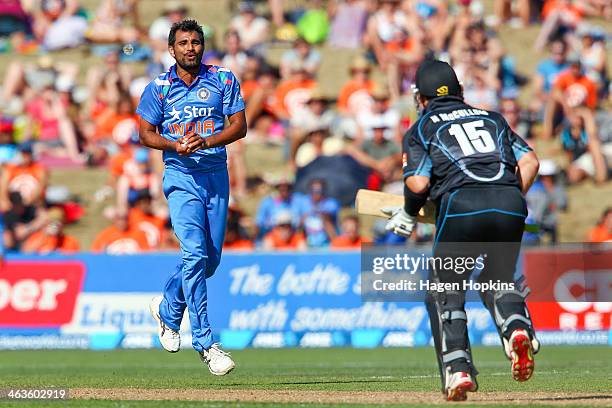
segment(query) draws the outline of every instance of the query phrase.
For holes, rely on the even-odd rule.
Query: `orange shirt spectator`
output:
[[[9,201],[8,196],[10,192],[18,192],[22,197],[24,204],[29,205],[40,203],[44,197],[48,175],[47,169],[41,164],[34,161],[32,150],[32,145],[29,141],[17,146],[21,156],[21,163],[17,164],[7,164],[4,168],[0,181],[0,189],[2,205],[6,207]]]
[[[359,236],[355,240],[343,235],[341,235],[334,238],[331,242],[331,247],[337,249],[343,249],[360,248],[362,243],[364,242]]]
[[[288,238],[283,231],[276,227],[274,229],[264,236],[264,247],[267,249],[304,249],[306,246],[305,236],[301,233],[292,233]]]
[[[588,234],[588,242],[612,242],[612,208],[607,208],[604,212],[601,220],[599,224],[591,229]]]
[[[138,229],[129,227],[126,214],[117,214],[113,225],[101,231],[96,237],[92,245],[92,252],[105,252],[109,254],[133,254],[149,250],[147,238],[144,232]]]
[[[302,78],[297,80],[292,79],[282,82],[278,87],[275,93],[276,100],[275,103],[275,109],[277,116],[283,119],[288,119],[298,114],[303,111],[312,91],[316,87],[317,83],[313,79]]]
[[[251,241],[247,239],[237,239],[237,240],[230,242],[225,242],[223,246],[224,249],[235,250],[249,250],[254,249],[254,243]]]
[[[69,235],[65,235],[65,234],[54,236],[42,231],[38,231],[31,235],[24,243],[22,249],[25,252],[32,252],[40,254],[44,254],[52,252],[69,253],[78,252],[80,249],[80,245],[77,239]]]
[[[582,17],[584,13],[582,9],[577,5],[571,1],[563,0],[546,0],[542,9],[542,18],[545,19],[551,12],[556,11],[560,11],[572,15],[575,21],[579,21]]]
[[[375,82],[372,80],[368,80],[364,83],[356,80],[349,80],[341,89],[338,97],[337,104],[338,110],[344,113],[355,115],[363,111],[371,111],[372,100],[371,95],[375,86]]]
[[[157,248],[160,246],[164,232],[165,220],[152,214],[146,212],[139,208],[135,207],[129,210],[128,223],[130,227],[141,231],[145,234],[149,248]]]
[[[595,83],[583,74],[577,76],[569,70],[559,74],[553,86],[563,92],[565,99],[570,107],[574,107],[584,105],[591,109],[595,109],[597,106],[597,88]]]

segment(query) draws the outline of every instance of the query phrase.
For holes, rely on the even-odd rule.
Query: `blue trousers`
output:
[[[167,167],[164,174],[163,183],[164,194],[167,198],[172,226],[180,244],[182,255],[182,262],[166,283],[164,291],[164,298],[160,306],[160,317],[167,326],[178,332],[186,307],[188,311],[192,333],[192,346],[197,351],[210,348],[213,343],[212,333],[208,319],[207,304],[207,288],[206,279],[213,275],[220,261],[225,232],[229,192],[229,180],[227,169],[195,173],[184,173]]]

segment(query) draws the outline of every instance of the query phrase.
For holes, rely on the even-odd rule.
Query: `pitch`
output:
[[[70,387],[70,400],[65,402],[0,401],[0,406],[141,407],[166,407],[169,403],[158,400],[174,400],[172,407],[205,406],[317,406],[379,406],[383,405],[420,406],[450,404],[442,400],[433,350],[429,348],[367,349],[253,349],[232,352],[238,365],[233,373],[225,377],[213,377],[199,360],[195,352],[187,347],[174,355],[157,350],[81,351],[0,351],[1,370],[0,388],[53,387]],[[527,383],[516,383],[510,378],[509,365],[498,348],[474,348],[475,359],[479,370],[480,391],[470,395],[470,400],[460,406],[475,404],[482,406],[552,405],[557,406],[612,406],[612,349],[608,347],[545,347],[537,356],[535,376]]]

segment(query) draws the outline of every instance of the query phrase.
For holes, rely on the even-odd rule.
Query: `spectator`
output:
[[[0,180],[0,198],[2,205],[2,209],[5,211],[11,207],[9,196],[11,192],[16,192],[20,195],[25,206],[41,206],[44,202],[45,192],[48,180],[48,171],[46,167],[36,161],[33,155],[33,145],[29,141],[18,145],[19,156],[18,163],[6,164]]]
[[[601,144],[597,134],[597,131],[593,116],[589,116],[586,122],[583,118],[577,115],[573,115],[568,118],[569,122],[563,130],[561,136],[561,143],[569,158],[570,163],[567,171],[568,181],[573,184],[580,182],[587,177],[591,177],[598,183],[602,183],[606,181],[609,168],[607,162],[612,164],[612,143]]]
[[[22,6],[20,0],[3,0],[0,4],[0,37],[8,37],[16,33],[29,33],[31,30],[29,18]]]
[[[101,231],[96,237],[91,248],[93,252],[103,252],[114,255],[127,254],[133,254],[148,251],[149,249],[147,238],[144,232],[138,229],[129,226],[127,213],[117,212],[114,216],[112,225]]]
[[[236,75],[239,80],[241,80],[247,65],[248,59],[247,54],[243,51],[241,43],[241,38],[237,30],[231,29],[225,34],[225,52],[223,57],[221,60],[221,65],[231,70]]]
[[[275,217],[275,224],[272,230],[265,235],[263,239],[262,248],[266,250],[304,250],[306,247],[306,242],[302,233],[296,232],[292,224],[292,216],[290,212],[278,212]]]
[[[321,88],[313,88],[306,102],[304,111],[298,116],[292,117],[290,122],[291,126],[301,132],[314,126],[330,127],[334,124],[336,117],[335,113],[329,109],[329,98],[326,96]]]
[[[372,113],[372,106],[374,102],[372,98],[372,93],[375,88],[375,82],[370,79],[371,66],[365,57],[360,57],[353,59],[349,68],[350,79],[344,84],[340,90],[337,103],[337,107],[340,112],[345,115],[356,118],[368,113]]]
[[[333,47],[357,49],[362,46],[363,38],[367,23],[368,9],[367,1],[361,0],[333,0],[328,3],[328,13],[331,20],[331,24],[328,44]]]
[[[372,106],[372,112],[358,117],[358,122],[360,133],[360,138],[369,139],[373,138],[374,134],[374,127],[379,127],[384,124],[385,134],[385,138],[398,142],[402,139],[399,126],[400,120],[400,113],[389,105],[390,95],[387,89],[383,86],[377,86],[372,93],[372,98],[374,102]]]
[[[312,91],[318,85],[312,78],[305,66],[299,61],[295,61],[291,68],[291,77],[281,82],[275,92],[276,101],[274,111],[276,117],[284,121],[288,121],[295,117],[302,114]]]
[[[523,139],[528,140],[532,138],[532,128],[534,120],[529,115],[527,112],[523,112],[517,100],[507,98],[509,99],[502,99],[500,103],[500,112],[504,117],[508,123],[509,127]]]
[[[141,29],[138,8],[139,0],[102,0],[86,36],[89,41],[96,43],[115,43],[124,44],[137,42],[140,36],[139,31]],[[127,26],[126,17],[132,21],[133,27]]]
[[[531,14],[531,0],[518,0],[514,1],[510,0],[494,0],[495,17],[496,17],[495,21],[496,25],[509,23],[513,28],[521,28],[529,26]],[[516,17],[513,16],[513,3],[515,3],[516,9]]]
[[[303,138],[296,139],[292,147],[292,156],[290,159],[290,167],[301,168],[306,166],[320,156],[333,156],[340,153],[344,146],[343,140],[337,137],[330,136],[329,131],[329,127],[322,124],[316,124],[306,131]]]
[[[276,117],[275,113],[277,108],[276,101],[276,94],[277,84],[279,76],[278,71],[268,66],[262,66],[258,72],[256,80],[243,82],[242,90],[244,99],[246,104],[246,117],[249,124],[249,139],[266,139],[271,132],[270,131],[273,126],[280,127],[276,123]]]
[[[598,225],[590,229],[588,233],[588,242],[612,242],[612,208],[607,208],[603,213]]]
[[[549,235],[549,242],[554,243],[558,242],[558,212],[567,210],[567,195],[563,186],[558,179],[558,168],[555,162],[549,159],[545,159],[540,162],[539,175],[526,196],[528,212],[527,223],[536,225],[540,228],[536,236],[530,237],[530,233],[525,234],[528,242],[533,242],[538,243],[545,235]]]
[[[278,213],[290,213],[295,226],[299,226],[299,221],[301,217],[300,208],[300,196],[292,191],[292,183],[286,178],[282,178],[273,182],[275,190],[272,194],[267,196],[261,200],[257,212],[255,222],[257,230],[255,236],[258,238],[262,237],[272,230],[275,225]]]
[[[46,50],[56,50],[64,48],[71,48],[81,45],[84,41],[85,34],[87,30],[87,22],[85,18],[78,14],[80,6],[78,0],[32,0],[23,2],[27,12],[33,16],[33,31],[35,36]]]
[[[359,231],[360,226],[358,217],[354,215],[351,215],[344,217],[341,223],[341,234],[334,238],[331,243],[331,247],[335,249],[354,249],[361,248],[362,243],[365,243],[364,239],[360,236]]]
[[[280,70],[281,78],[285,80],[292,78],[297,66],[306,73],[308,77],[312,78],[316,76],[318,70],[321,63],[321,56],[319,52],[310,45],[307,41],[302,38],[297,38],[293,44],[293,47],[282,55],[280,65]]]
[[[130,228],[142,231],[146,235],[148,247],[152,249],[159,249],[163,239],[166,221],[164,218],[158,216],[154,213],[152,197],[148,190],[144,189],[139,191],[133,201],[133,205],[128,212],[128,223]]]
[[[333,238],[337,235],[336,226],[340,206],[337,200],[326,196],[325,189],[325,182],[319,179],[315,179],[310,182],[307,196],[301,201],[302,227],[305,232],[308,247],[324,247],[328,245]]]
[[[46,226],[39,231],[35,232],[23,243],[22,252],[29,252],[39,254],[46,254],[52,252],[66,253],[65,254],[78,252],[80,248],[80,244],[76,238],[70,235],[65,234],[63,230],[64,224],[63,215],[63,211],[57,207],[48,211],[47,222]]]
[[[561,39],[556,39],[549,45],[551,57],[543,61],[538,65],[534,80],[534,87],[536,98],[532,104],[532,110],[539,111],[543,108],[554,84],[559,74],[568,68],[567,57],[567,51],[568,47],[566,42]]]
[[[120,63],[119,54],[119,50],[112,50],[107,53],[104,58],[104,64],[101,66],[93,66],[87,72],[86,82],[88,87],[88,94],[89,98],[87,102],[90,115],[95,121],[100,114],[104,113],[107,109],[116,110],[122,94],[129,93],[129,89],[133,78],[130,69],[125,65]]]
[[[580,59],[586,76],[594,82],[600,90],[605,85],[606,75],[606,56],[605,41],[606,33],[604,32],[598,35],[597,31],[594,27],[586,26],[582,26],[577,33],[581,41],[580,46]]]
[[[42,208],[31,205],[25,205],[20,194],[17,191],[9,193],[8,209],[4,213],[4,247],[9,250],[19,250],[22,244],[30,235],[44,227],[47,221],[45,212]]]
[[[269,34],[269,22],[264,18],[257,15],[253,1],[242,1],[239,5],[239,14],[232,19],[229,27],[237,32],[242,42],[243,48],[248,52],[263,55],[265,51],[265,43]]]
[[[588,117],[592,116],[598,102],[597,91],[596,84],[585,75],[578,56],[575,55],[570,58],[569,64],[569,68],[558,76],[553,86],[545,111],[543,137],[547,139],[551,138],[555,132],[558,125],[563,117],[570,118],[577,115],[582,117],[584,121],[589,121]]]
[[[563,36],[567,42],[572,40],[571,36],[583,18],[584,12],[576,2],[571,0],[546,0],[542,10],[542,15],[543,23],[534,44],[535,51],[542,51],[550,39]]]
[[[228,216],[225,240],[224,239],[223,249],[240,250],[250,250],[254,249],[254,243],[250,240],[247,232],[243,225],[245,217],[241,209],[233,202],[228,207]]]
[[[148,149],[141,147],[134,152],[133,160],[134,166],[132,170],[120,176],[117,182],[117,206],[120,211],[125,212],[132,206],[139,195],[146,191],[151,194],[154,200],[158,199],[161,195],[161,181],[159,177],[153,170]]]

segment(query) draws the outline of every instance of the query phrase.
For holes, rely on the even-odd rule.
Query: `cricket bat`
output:
[[[382,213],[381,208],[392,206],[404,207],[404,196],[365,189],[359,189],[356,196],[356,206],[358,214],[363,215],[368,215],[387,218],[385,214]],[[420,211],[417,217],[417,222],[423,223],[434,224],[435,222],[435,206],[432,201],[428,201]]]

